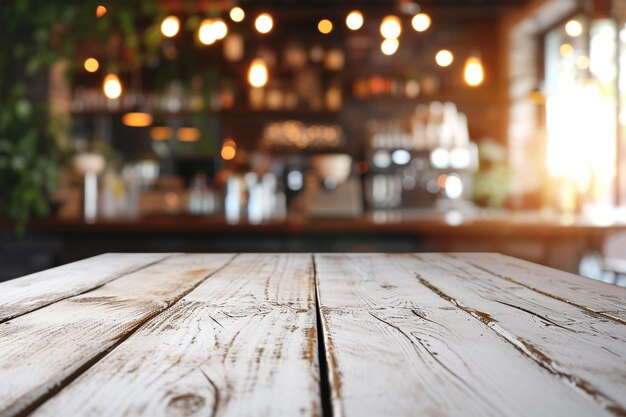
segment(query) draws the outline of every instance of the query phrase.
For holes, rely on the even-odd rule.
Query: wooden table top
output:
[[[626,289],[496,254],[107,254],[0,284],[0,416],[348,416],[626,416]]]

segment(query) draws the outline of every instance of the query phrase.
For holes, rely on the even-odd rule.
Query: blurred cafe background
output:
[[[50,0],[9,0],[0,2],[0,281],[105,252],[369,252],[494,251],[626,286],[626,0]]]

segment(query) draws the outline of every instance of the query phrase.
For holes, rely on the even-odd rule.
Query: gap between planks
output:
[[[0,324],[2,324],[9,321],[34,312],[67,299],[86,294],[90,292],[95,291],[116,280],[144,269],[163,262],[180,254],[178,253],[174,253],[150,262],[126,269],[113,275],[102,282],[92,287],[76,292],[71,292],[67,294],[35,306],[16,314],[6,316],[0,319]]]
[[[598,390],[586,380],[576,375],[557,369],[554,365],[554,361],[530,343],[512,334],[501,326],[487,313],[465,305],[454,297],[448,294],[418,273],[414,272],[416,279],[424,286],[437,295],[485,325],[492,331],[523,354],[560,380],[569,385],[582,395],[590,399],[609,412],[616,416],[622,417],[626,416],[626,409],[610,397]],[[474,267],[505,281],[519,285],[543,295],[580,309],[586,314],[619,323],[624,325],[624,322],[611,316],[607,316],[562,298],[534,288],[502,274],[496,273],[473,262],[468,263]],[[416,260],[423,261],[418,255],[412,255]],[[451,254],[442,254],[457,259]]]
[[[329,376],[329,368],[327,359],[326,336],[322,325],[321,308],[319,294],[319,289],[317,271],[315,258],[315,254],[311,254],[311,258],[313,274],[316,317],[317,340],[318,346],[318,361],[320,380],[320,389],[322,413],[322,417],[333,417],[333,408],[332,399]]]
[[[26,407],[18,411],[13,413],[9,410],[3,417],[26,417],[58,393],[65,387],[70,384],[88,370],[108,355],[123,343],[130,337],[146,325],[152,320],[174,306],[183,298],[203,283],[212,276],[225,268],[233,262],[240,254],[234,254],[229,260],[200,280],[186,291],[182,292],[175,297],[172,302],[160,310],[154,312],[141,321],[132,329],[119,338],[114,344],[92,358],[62,380],[58,382],[56,386],[50,388],[46,393],[35,399]],[[153,264],[160,262],[156,260]],[[136,270],[143,269],[141,267]],[[167,258],[175,256],[173,255]]]
[[[526,284],[506,275],[490,270],[474,262],[469,262],[469,264],[482,271],[512,283],[522,286],[540,294],[571,305],[581,310],[590,316],[610,320],[621,324],[626,325],[626,321],[617,317],[612,316],[608,314],[610,312],[596,311],[560,296],[538,289],[531,285]]]

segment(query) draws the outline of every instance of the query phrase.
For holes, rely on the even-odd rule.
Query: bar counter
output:
[[[606,237],[626,229],[626,222],[613,220],[607,217],[595,220],[580,216],[568,216],[545,212],[515,212],[480,210],[465,213],[455,211],[441,212],[412,210],[405,212],[373,212],[360,218],[340,219],[291,219],[258,224],[241,223],[229,224],[220,216],[159,215],[130,219],[100,220],[89,224],[80,219],[37,219],[29,223],[27,233],[23,238],[15,237],[11,231],[11,223],[1,220],[0,229],[5,243],[1,249],[6,265],[1,269],[3,279],[10,278],[105,252],[141,251],[148,252],[182,251],[191,252],[392,252],[475,251],[488,252],[499,252],[570,272],[578,272],[580,259],[588,253],[601,253]],[[31,265],[31,269],[25,269],[17,263]]]

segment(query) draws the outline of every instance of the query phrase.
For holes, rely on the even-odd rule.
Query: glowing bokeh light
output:
[[[164,19],[161,25],[161,31],[164,36],[169,37],[174,37],[179,31],[180,27],[180,23],[179,19],[175,16],[169,16]]]
[[[355,10],[350,12],[346,18],[346,26],[351,30],[357,30],[361,28],[363,26],[364,20],[363,16],[361,12],[357,10]]]
[[[258,32],[263,34],[267,34],[272,30],[273,26],[273,20],[271,16],[267,13],[262,13],[256,18],[255,23],[255,27]]]

